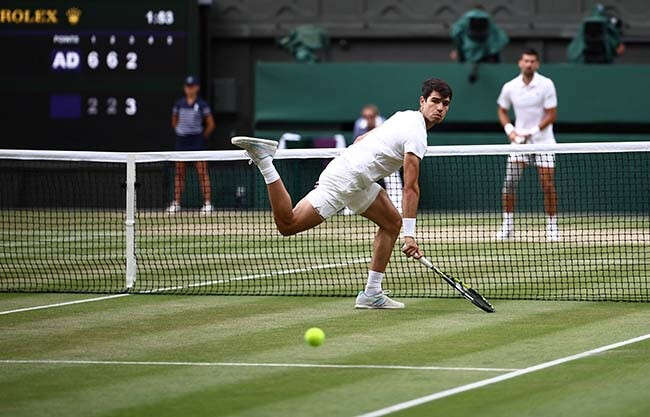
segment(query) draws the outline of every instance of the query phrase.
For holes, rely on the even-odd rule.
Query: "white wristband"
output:
[[[403,227],[402,229],[403,233],[403,237],[411,237],[415,238],[415,233],[416,219],[414,218],[403,218]]]
[[[515,129],[513,125],[510,123],[509,123],[504,126],[504,130],[506,134],[507,135],[509,136],[514,130]]]

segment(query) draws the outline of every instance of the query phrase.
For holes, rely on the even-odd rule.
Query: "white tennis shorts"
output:
[[[508,163],[524,163],[529,165],[533,165],[537,167],[544,168],[555,168],[555,154],[553,153],[524,154],[520,153],[511,153],[508,158]]]
[[[341,210],[346,206],[355,213],[360,214],[364,213],[375,200],[382,189],[377,183],[363,184],[359,175],[354,173],[341,158],[337,158],[332,161],[320,175],[317,187],[309,193],[305,197],[323,218],[327,219]]]

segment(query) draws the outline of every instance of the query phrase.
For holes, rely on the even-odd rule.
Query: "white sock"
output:
[[[512,228],[514,224],[514,213],[510,212],[503,212],[503,225],[509,228]]]
[[[261,160],[258,166],[259,169],[264,178],[266,184],[270,184],[280,179],[280,177],[272,162],[272,157],[268,157]]]
[[[547,216],[547,225],[549,226],[556,227],[557,225],[557,217],[555,216]]]
[[[384,273],[368,270],[368,280],[364,291],[366,295],[370,296],[378,294],[382,292],[381,286],[381,282],[384,276]]]

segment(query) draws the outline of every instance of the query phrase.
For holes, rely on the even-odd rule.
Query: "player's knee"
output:
[[[386,229],[388,233],[395,237],[399,236],[402,226],[402,217],[398,216],[390,222],[385,229]]]

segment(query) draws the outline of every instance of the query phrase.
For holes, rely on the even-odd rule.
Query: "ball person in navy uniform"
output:
[[[199,84],[197,78],[191,75],[185,78],[184,89],[184,97],[176,101],[172,110],[172,125],[176,134],[176,143],[175,150],[180,151],[200,151],[206,149],[206,140],[216,127],[209,105],[198,96],[199,90]],[[210,181],[206,161],[196,161],[194,164],[198,174],[200,187],[204,200],[204,204],[201,209],[202,213],[212,213]],[[176,168],[174,184],[174,200],[167,209],[167,213],[175,213],[181,210],[180,202],[185,185],[186,162],[176,162]]]

